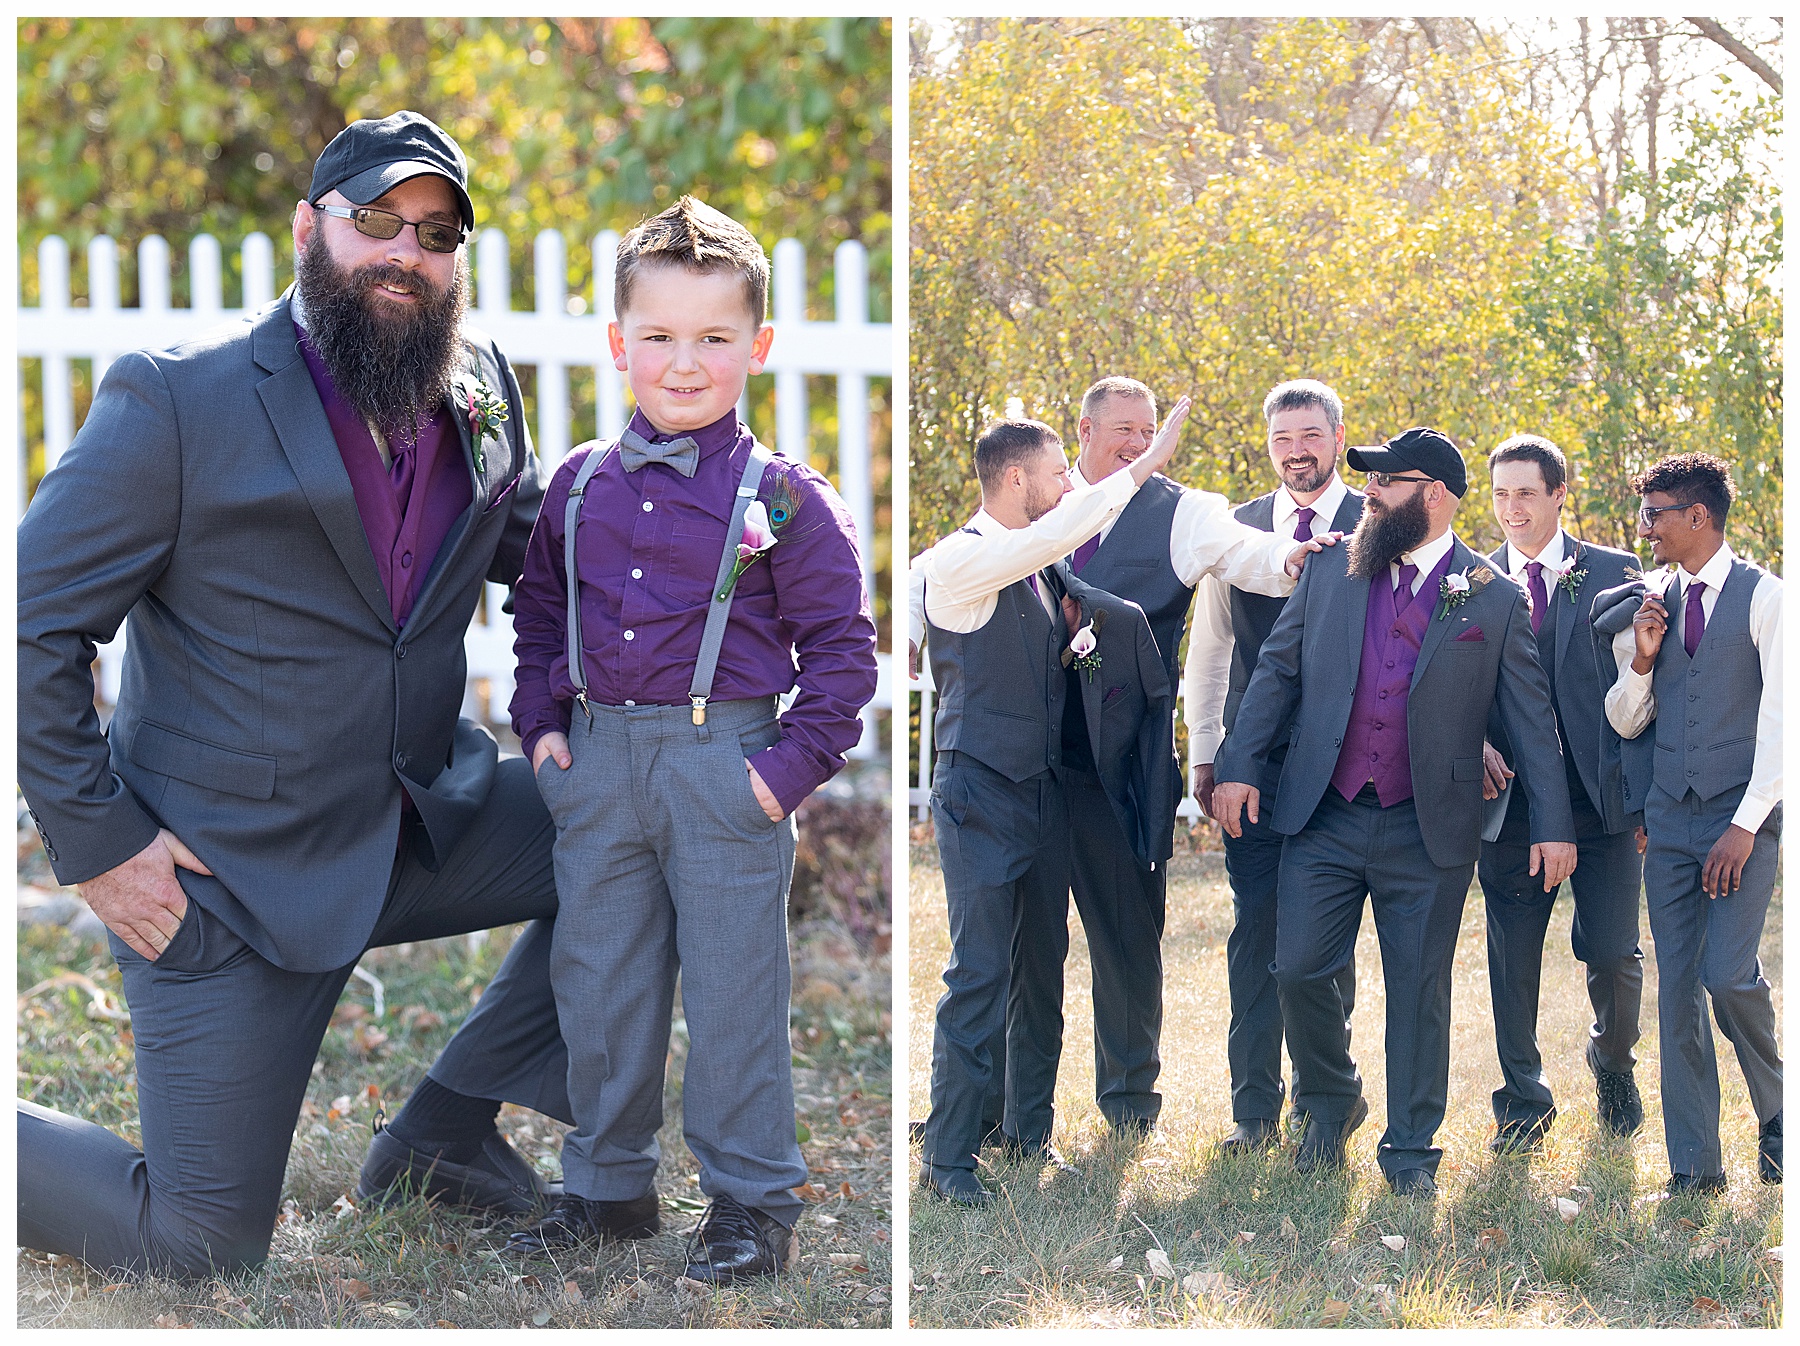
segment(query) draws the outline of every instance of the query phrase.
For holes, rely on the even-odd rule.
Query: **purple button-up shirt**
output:
[[[470,505],[474,496],[469,467],[464,459],[459,434],[447,408],[441,405],[419,431],[415,446],[391,442],[395,455],[393,469],[384,465],[369,426],[337,390],[315,348],[301,329],[298,343],[322,402],[353,489],[356,504],[396,625],[403,628],[438,551],[454,524]],[[410,472],[404,459],[411,457]]]
[[[553,474],[515,594],[516,680],[511,719],[528,758],[544,733],[570,727],[575,692],[566,657],[565,507],[575,475],[589,452],[609,453],[583,496],[576,549],[584,663],[590,701],[610,705],[686,705],[726,533],[753,438],[733,412],[693,434],[701,454],[692,480],[657,462],[627,473],[610,445],[595,443],[572,451]],[[766,504],[785,490],[794,509],[771,551],[748,566],[737,582],[713,686],[712,700],[739,700],[800,691],[781,719],[782,740],[749,760],[787,813],[843,766],[844,755],[860,736],[858,715],[876,690],[875,634],[851,517],[827,479],[809,467],[778,458],[765,473],[758,494]],[[630,427],[654,443],[678,438],[656,432],[639,411]]]

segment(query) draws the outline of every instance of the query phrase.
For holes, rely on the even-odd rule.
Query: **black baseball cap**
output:
[[[1463,457],[1451,438],[1439,430],[1427,427],[1413,427],[1376,447],[1353,447],[1347,451],[1346,460],[1352,470],[1368,473],[1373,472],[1399,473],[1410,470],[1420,472],[1444,483],[1456,497],[1464,497],[1467,487],[1466,466]]]
[[[330,142],[316,163],[307,199],[314,203],[334,189],[356,205],[367,205],[406,180],[429,173],[442,177],[453,184],[464,230],[473,229],[473,206],[467,191],[468,172],[465,157],[456,142],[430,119],[411,111],[402,111],[380,120],[362,119],[350,124]]]

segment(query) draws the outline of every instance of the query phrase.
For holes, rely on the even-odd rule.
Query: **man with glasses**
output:
[[[1270,634],[1215,766],[1214,812],[1230,836],[1261,819],[1260,783],[1276,745],[1289,742],[1270,822],[1287,839],[1278,880],[1275,974],[1296,1079],[1295,1104],[1308,1118],[1295,1163],[1303,1172],[1344,1164],[1346,1140],[1367,1115],[1336,980],[1352,961],[1365,893],[1373,906],[1385,977],[1388,1116],[1377,1159],[1397,1194],[1429,1199],[1442,1151],[1432,1143],[1447,1102],[1451,968],[1463,904],[1478,856],[1482,817],[1483,735],[1495,709],[1518,749],[1517,771],[1532,808],[1531,869],[1551,892],[1575,865],[1574,831],[1557,740],[1541,731],[1553,715],[1544,675],[1535,658],[1524,592],[1492,572],[1449,528],[1467,484],[1463,458],[1447,435],[1419,426],[1376,448],[1350,449],[1349,467],[1370,473],[1363,516],[1348,545],[1313,558]]]
[[[401,1188],[498,1213],[529,1213],[549,1190],[493,1126],[502,1099],[569,1120],[563,1049],[548,979],[553,830],[524,759],[501,761],[487,731],[458,716],[467,683],[463,638],[485,583],[516,581],[542,492],[514,374],[492,341],[462,324],[469,286],[462,242],[474,220],[461,148],[426,117],[407,112],[350,125],[326,147],[294,219],[295,289],[248,321],[112,364],[80,434],[41,485],[20,529],[20,778],[59,880],[75,884],[109,929],[132,1013],[143,1150],[96,1125],[21,1101],[18,1159],[20,1244],[82,1258],[101,1271],[205,1276],[257,1264],[269,1249],[292,1132],[321,1040],[343,985],[366,948],[532,920],[476,1008],[371,1151],[357,1191],[368,1200]],[[94,716],[91,658],[125,619],[130,639],[119,702],[104,738]]]
[[[1610,636],[1620,676],[1605,698],[1610,724],[1627,740],[1649,735],[1655,747],[1644,810],[1648,839],[1643,882],[1657,960],[1662,1099],[1672,1195],[1706,1196],[1726,1187],[1719,1133],[1720,1085],[1706,1002],[1737,1055],[1759,1126],[1758,1167],[1762,1182],[1780,1183],[1782,1175],[1782,1068],[1769,987],[1757,954],[1777,873],[1782,813],[1781,579],[1735,554],[1723,535],[1734,489],[1727,463],[1697,452],[1664,459],[1630,484],[1642,497],[1638,535],[1651,543],[1653,562],[1671,570],[1601,594],[1594,602],[1595,631]]]

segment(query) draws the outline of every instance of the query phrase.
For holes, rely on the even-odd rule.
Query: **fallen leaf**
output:
[[[1405,1249],[1406,1243],[1405,1236],[1395,1234],[1382,1236],[1379,1241],[1390,1250],[1397,1253]]]
[[[1706,1313],[1717,1313],[1723,1308],[1722,1304],[1717,1300],[1703,1296],[1696,1296],[1693,1301],[1694,1309]]]
[[[335,1219],[342,1220],[356,1213],[357,1207],[348,1194],[342,1194],[333,1202],[332,1209]]]
[[[1290,1217],[1284,1216],[1282,1220],[1279,1232],[1284,1239],[1290,1242],[1297,1242],[1299,1235],[1297,1227]]]
[[[531,1322],[536,1326],[542,1327],[547,1325],[552,1317],[552,1313],[548,1308],[538,1310],[531,1315]]]
[[[1676,1222],[1679,1227],[1685,1228],[1691,1230],[1698,1230],[1701,1226],[1694,1221],[1686,1217],[1679,1217]]]
[[[1331,1239],[1327,1245],[1327,1250],[1330,1254],[1340,1256],[1348,1254],[1352,1249],[1349,1240],[1340,1237]]]
[[[572,1280],[564,1282],[564,1289],[565,1297],[571,1301],[577,1303],[583,1302],[585,1297],[578,1284]]]
[[[1201,1272],[1197,1271],[1188,1274],[1182,1281],[1183,1292],[1190,1297],[1199,1297],[1203,1295],[1223,1295],[1229,1290],[1229,1279],[1225,1274],[1217,1272]]]
[[[810,1182],[791,1189],[793,1194],[807,1201],[819,1202],[827,1199],[826,1191]]]
[[[854,1265],[862,1261],[861,1254],[852,1252],[835,1252],[828,1254],[829,1261],[836,1265]],[[982,1274],[988,1274],[994,1270],[985,1266],[982,1270]]]
[[[1122,1269],[1124,1263],[1124,1259],[1123,1255],[1117,1255],[1107,1263],[1108,1270],[1117,1270]]]
[[[1579,1203],[1562,1197],[1557,1197],[1555,1201],[1556,1210],[1562,1220],[1567,1224],[1572,1224],[1579,1216],[1581,1208]]]
[[[840,1195],[847,1200],[856,1200],[856,1195],[848,1181],[843,1181],[840,1186]]]
[[[1150,1248],[1145,1254],[1147,1265],[1153,1276],[1165,1278],[1173,1278],[1174,1274],[1173,1268],[1167,1253],[1159,1248]]]
[[[1490,1248],[1506,1246],[1508,1240],[1507,1231],[1502,1227],[1491,1227],[1480,1231],[1478,1238],[1478,1248],[1485,1250]]]
[[[1346,1301],[1328,1298],[1324,1303],[1321,1322],[1323,1327],[1335,1327],[1341,1324],[1349,1314],[1350,1304]]]
[[[367,1283],[357,1278],[332,1278],[329,1284],[343,1296],[359,1301],[365,1301],[372,1298],[373,1291]]]
[[[168,1329],[191,1329],[195,1326],[192,1321],[182,1321],[174,1312],[156,1316],[153,1323],[156,1327]]]
[[[442,1318],[435,1321],[435,1327],[441,1329],[459,1329],[461,1325]]]
[[[1702,1241],[1694,1244],[1689,1250],[1689,1256],[1691,1261],[1703,1261],[1712,1257],[1716,1250],[1716,1244],[1710,1241]]]
[[[1256,1235],[1253,1231],[1239,1231],[1234,1240],[1241,1245],[1246,1246],[1254,1242]]]
[[[1783,1246],[1778,1245],[1768,1249],[1764,1255],[1766,1259],[1778,1263],[1783,1263],[1784,1259]]]

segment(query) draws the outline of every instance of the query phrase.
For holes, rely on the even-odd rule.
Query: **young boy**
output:
[[[568,1091],[576,1128],[564,1139],[564,1196],[541,1224],[512,1236],[517,1251],[556,1251],[598,1238],[647,1238],[660,1228],[653,1184],[676,973],[691,1041],[683,1092],[684,1133],[711,1203],[688,1243],[687,1277],[720,1283],[789,1266],[806,1168],[796,1142],[788,1031],[790,979],[785,914],[795,843],[793,809],[841,767],[875,687],[875,636],[850,515],[823,475],[760,447],[734,411],[750,375],[762,371],[774,331],[763,320],[770,267],[748,230],[689,196],[632,231],[618,247],[610,347],[637,404],[619,444],[578,446],[555,471],[516,595],[517,686],[511,716],[559,832],[553,855],[559,900],[550,970],[569,1060]],[[798,695],[778,720],[775,699],[798,685]]]

